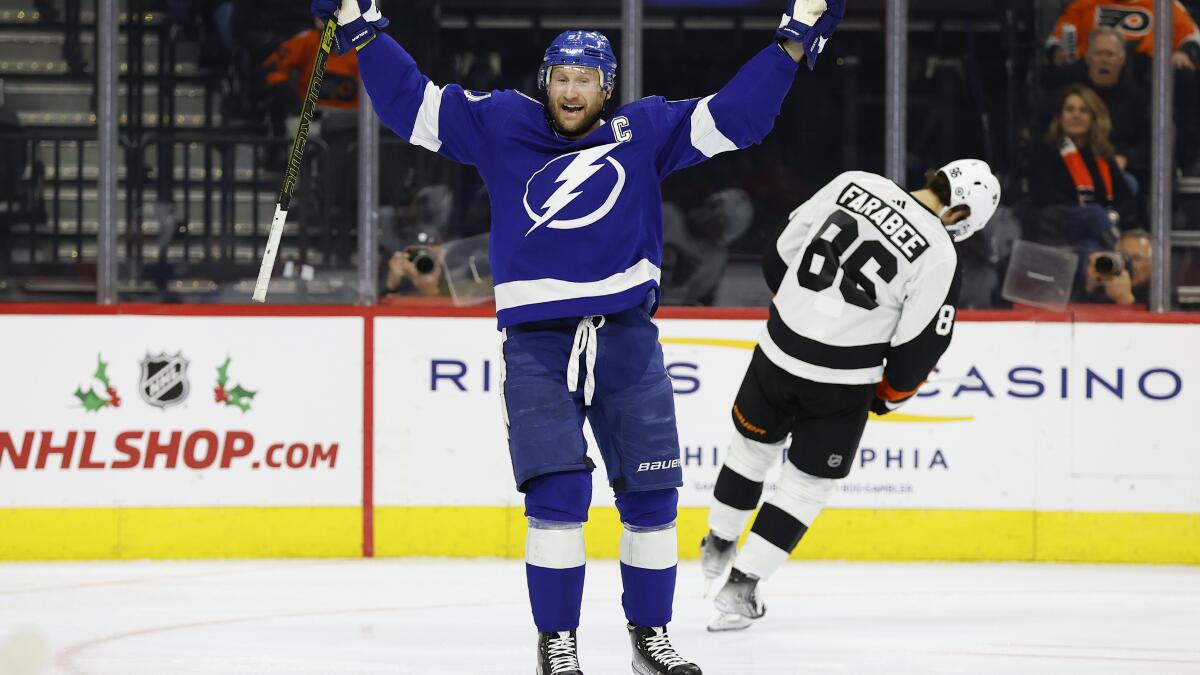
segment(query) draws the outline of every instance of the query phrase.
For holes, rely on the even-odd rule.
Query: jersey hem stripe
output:
[[[548,303],[521,306],[497,312],[498,328],[503,329],[507,327],[537,321],[565,318],[576,318],[585,316],[608,315],[642,305],[645,301],[647,294],[657,287],[656,282],[648,281],[628,290],[599,298],[571,298]]]
[[[629,290],[647,282],[658,284],[661,277],[661,269],[645,258],[625,270],[598,281],[586,282],[575,282],[549,278],[506,282],[495,286],[496,307],[498,311],[534,304],[610,295]]]
[[[791,356],[786,353],[772,341],[768,331],[764,329],[758,344],[763,353],[774,365],[795,376],[821,383],[851,385],[876,383],[882,379],[884,369],[882,364],[875,367],[855,370],[834,369],[817,366]]]
[[[888,351],[888,343],[880,343],[851,346],[834,346],[825,344],[796,333],[783,320],[773,302],[770,307],[767,329],[771,339],[782,351],[795,359],[825,368],[846,370],[881,367]]]

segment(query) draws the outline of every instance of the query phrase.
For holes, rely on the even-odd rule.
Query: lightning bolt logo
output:
[[[533,222],[525,236],[542,226],[554,229],[574,229],[587,226],[603,218],[611,209],[622,191],[625,181],[625,171],[622,165],[612,157],[605,157],[620,143],[611,143],[564,155],[550,161],[541,169],[533,174],[527,183],[523,202],[528,215]],[[582,194],[581,186],[605,165],[605,161],[617,172],[617,180],[605,202],[596,210],[579,218],[564,220],[553,220],[555,216]],[[571,156],[575,155],[554,181],[558,186],[536,211],[530,206],[529,199],[530,184],[553,164]],[[542,211],[540,216],[537,211]]]

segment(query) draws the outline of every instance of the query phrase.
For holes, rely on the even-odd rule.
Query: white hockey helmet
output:
[[[999,181],[992,173],[988,164],[982,160],[972,159],[962,159],[953,161],[941,168],[939,172],[945,174],[949,182],[950,194],[950,203],[944,207],[944,212],[961,205],[969,206],[970,216],[946,227],[955,243],[965,240],[975,233],[983,229],[994,214],[999,204],[1001,191]]]

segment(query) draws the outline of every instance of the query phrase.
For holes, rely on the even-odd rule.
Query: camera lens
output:
[[[1097,258],[1095,262],[1095,269],[1098,274],[1105,275],[1114,275],[1117,271],[1116,264],[1112,257],[1106,255],[1102,255]]]
[[[418,273],[423,274],[429,274],[434,270],[435,264],[433,257],[423,252],[414,258],[413,263]]]

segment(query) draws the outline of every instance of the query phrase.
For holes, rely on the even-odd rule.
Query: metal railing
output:
[[[125,287],[163,281],[163,273],[193,281],[225,283],[254,277],[264,248],[288,140],[189,132],[148,134],[140,144],[121,143],[122,162],[116,173],[118,185],[115,259],[119,284]],[[100,196],[96,188],[98,147],[92,130],[33,130],[20,134],[0,135],[0,146],[9,162],[0,194],[0,274],[14,287],[25,281],[64,277],[93,278],[99,261]],[[281,251],[281,262],[341,269],[352,269],[357,259],[356,195],[350,191],[342,201],[330,176],[346,171],[324,141],[311,138]]]

